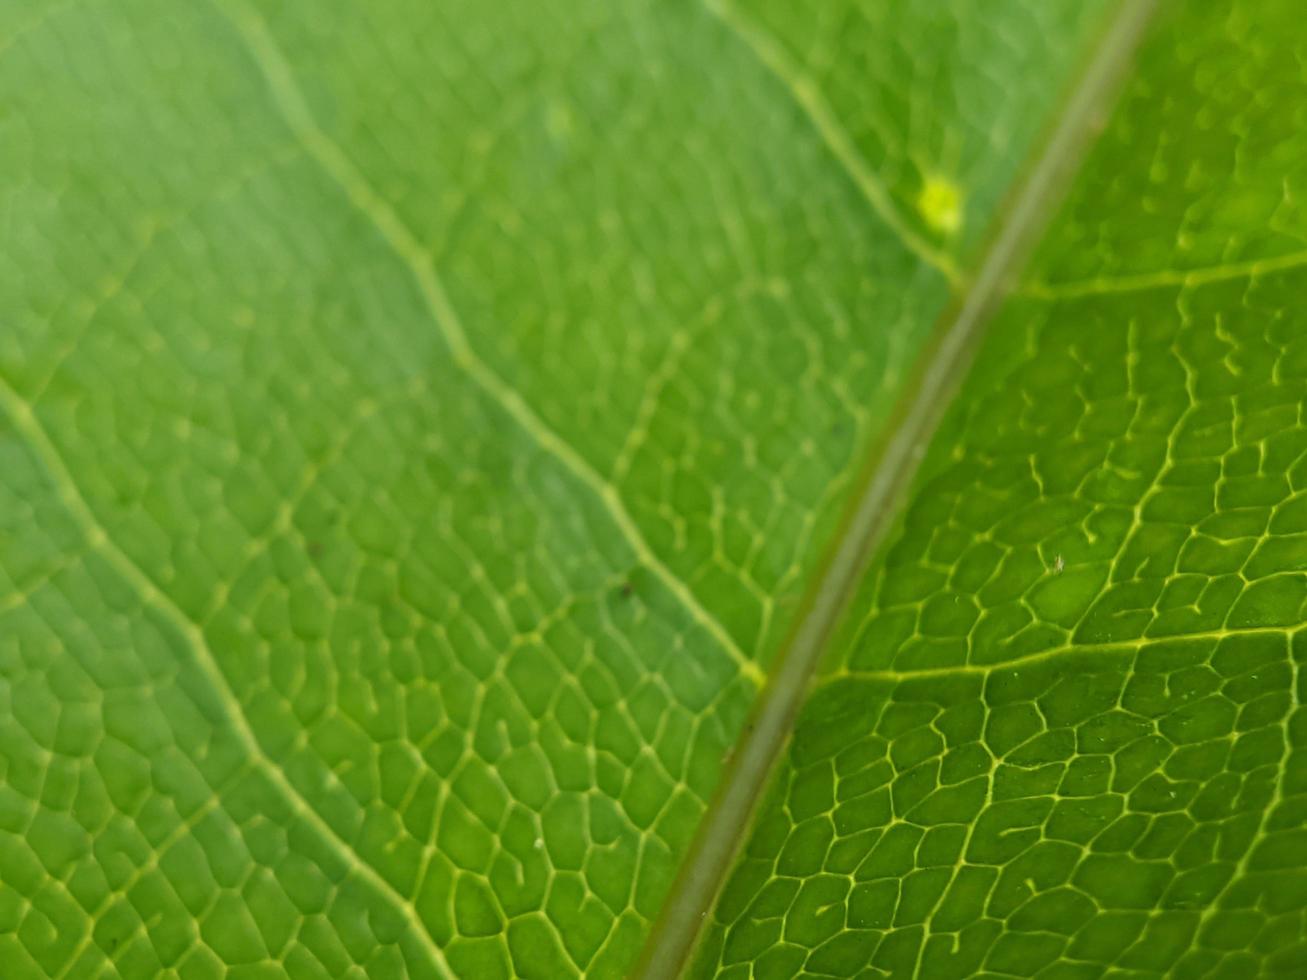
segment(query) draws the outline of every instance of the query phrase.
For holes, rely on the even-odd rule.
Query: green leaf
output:
[[[1302,665],[1307,659],[1307,336],[1301,308],[1307,227],[1302,110],[1307,94],[1300,13],[1290,3],[1171,6],[1142,52],[1128,90],[1019,287],[990,326],[977,360],[934,440],[894,533],[862,579],[710,920],[693,972],[702,976],[1298,977],[1307,971],[1307,734]]]
[[[1038,225],[1001,204],[1120,10],[1103,0],[1024,0],[981,10],[967,3],[644,0],[564,4],[317,0],[27,0],[0,4],[0,300],[0,972],[9,977],[620,976],[662,940],[714,793],[751,771],[726,760],[762,748],[748,714],[806,677],[763,683],[785,664],[833,570],[824,558],[875,448],[892,438],[945,310],[979,296],[988,229]],[[1303,559],[1297,546],[1303,358],[1291,298],[1302,233],[1300,28],[1287,1],[1186,10],[1154,39],[1127,100],[1042,249],[1028,287],[1004,309],[928,458],[896,540],[863,583],[759,818],[708,930],[698,969],[834,972],[950,951],[1011,973],[1060,954],[1137,971],[1192,937],[1194,970],[1296,971],[1302,861],[1290,729]],[[1112,832],[1091,844],[1055,836],[1044,805],[1082,829],[1116,801]],[[944,875],[982,915],[964,921],[933,895]]]

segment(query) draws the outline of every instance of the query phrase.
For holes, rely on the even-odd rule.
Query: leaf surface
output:
[[[790,3],[481,3],[44,0],[0,4],[0,212],[7,257],[0,285],[0,960],[6,977],[618,976],[633,966],[675,875],[865,463],[1023,162],[1109,10],[1106,3],[827,3],[812,17]],[[1259,869],[1250,846],[1290,823],[1287,726],[1296,480],[1289,457],[1302,420],[1285,415],[1297,374],[1288,299],[1301,219],[1287,124],[1301,90],[1301,63],[1271,43],[1277,32],[1240,7],[1228,17],[1194,14],[1151,48],[1137,90],[1043,250],[1030,293],[1005,312],[933,453],[904,527],[909,541],[930,487],[971,479],[994,496],[1011,532],[940,518],[945,543],[896,544],[894,602],[884,559],[857,600],[820,701],[850,742],[893,714],[903,670],[927,705],[936,686],[988,713],[992,663],[1092,641],[1109,657],[1139,657],[1172,619],[1158,699],[1204,669],[1221,683],[1151,717],[1231,749],[1217,775],[1238,779],[1236,813],[1199,822],[1240,882]],[[987,660],[953,611],[910,590],[969,553],[965,534],[985,535],[1003,569],[1059,548],[1066,566],[1017,622],[1004,603]],[[784,874],[802,887],[779,961],[775,936],[742,948],[727,891],[700,964],[791,963],[841,909],[820,863]],[[1178,469],[1166,425],[1193,435],[1220,482],[1204,514],[1198,469]],[[1145,503],[1194,525],[1183,570]],[[1078,410],[1027,406],[1023,395],[1080,383]],[[791,780],[786,769],[749,845],[750,861]],[[1183,384],[1147,356],[1170,343],[1182,352]],[[918,727],[880,732],[888,758],[911,749]],[[1283,963],[1286,912],[1256,936]],[[1085,633],[1075,602],[1101,612],[1104,636]],[[1086,321],[1107,346],[1083,352],[1072,336]],[[1205,592],[1239,587],[1225,619]],[[1175,140],[1197,131],[1206,157],[1185,157]],[[1065,459],[1058,433],[1083,431],[1085,445]],[[1043,452],[1062,475],[1014,466]],[[1181,745],[1158,720],[1146,745]],[[1068,667],[1049,655],[1050,691]],[[890,625],[915,617],[899,648]],[[1067,481],[1093,469],[1103,488]]]
[[[710,922],[694,971],[698,976],[1145,977],[1292,977],[1307,966],[1307,734],[1302,665],[1307,659],[1307,335],[1301,311],[1304,222],[1301,108],[1307,89],[1297,15],[1287,4],[1173,5],[1140,55],[1134,80],[1017,291],[991,325],[976,363],[932,444],[898,528],[861,583]]]

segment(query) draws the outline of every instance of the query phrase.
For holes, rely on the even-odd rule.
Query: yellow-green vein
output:
[[[343,189],[352,205],[367,217],[414,278],[455,364],[484,392],[502,407],[543,450],[551,455],[597,496],[641,563],[673,593],[695,622],[707,631],[737,665],[741,673],[759,687],[765,678],[760,667],[741,649],[730,634],[648,544],[614,486],[536,413],[474,350],[427,251],[394,210],[367,181],[346,154],[317,124],[286,60],[260,17],[243,3],[218,3],[246,44],[288,126],[320,167]]]
[[[439,946],[411,902],[365,860],[301,795],[280,767],[264,751],[244,715],[241,705],[200,629],[125,551],[113,540],[86,501],[58,451],[29,404],[4,379],[0,377],[0,406],[45,468],[65,508],[79,526],[87,542],[134,591],[145,605],[152,608],[179,634],[193,655],[194,662],[224,704],[229,728],[249,759],[253,760],[286,801],[292,811],[337,852],[356,875],[397,908],[422,943],[433,965],[446,976],[454,976]]]

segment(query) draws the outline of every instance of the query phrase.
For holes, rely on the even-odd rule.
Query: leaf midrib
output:
[[[867,563],[894,523],[899,505],[925,454],[925,448],[966,368],[990,313],[1006,295],[1029,250],[1041,234],[1094,133],[1094,122],[1111,102],[1156,7],[1155,0],[1120,0],[1065,101],[1055,126],[1012,195],[972,277],[964,281],[961,292],[936,329],[936,339],[924,355],[915,384],[907,386],[881,443],[872,449],[861,491],[855,492],[826,561],[814,577],[803,606],[721,780],[645,946],[633,976],[645,980],[676,977],[682,971],[741,844],[755,808],[834,629]]]

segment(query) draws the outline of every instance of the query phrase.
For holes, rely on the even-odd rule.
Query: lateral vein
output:
[[[1271,257],[1183,270],[1165,270],[1065,282],[1029,282],[1015,291],[1021,295],[1042,299],[1071,299],[1170,287],[1191,288],[1217,282],[1245,278],[1254,279],[1261,275],[1289,270],[1307,265],[1307,249]]]
[[[1166,636],[1142,637],[1128,640],[1093,643],[1070,643],[1002,661],[986,664],[968,664],[912,669],[876,668],[870,669],[841,669],[822,677],[822,681],[849,678],[897,682],[963,675],[987,676],[1009,670],[1018,670],[1053,660],[1088,655],[1107,657],[1136,655],[1145,647],[1184,641],[1220,640],[1231,637],[1267,635],[1286,636],[1294,631],[1295,627],[1251,627],[1247,628],[1224,628]]]
[[[685,582],[668,567],[647,542],[614,487],[579,452],[540,417],[476,352],[437,272],[429,252],[381,195],[370,185],[341,147],[320,128],[301,92],[288,63],[260,17],[239,0],[217,3],[245,42],[287,124],[314,161],[344,191],[352,205],[372,222],[386,243],[410,271],[456,365],[490,398],[503,408],[526,433],[596,495],[638,558],[675,596],[698,625],[705,629],[734,661],[741,673],[759,687],[763,684],[765,673],[739,646],[722,624],[705,608]]]
[[[102,556],[147,605],[151,607],[180,634],[193,653],[193,659],[224,704],[226,719],[232,732],[251,761],[267,776],[299,818],[309,825],[368,884],[398,908],[424,946],[434,965],[447,976],[455,976],[438,944],[412,904],[346,841],[303,797],[276,762],[263,750],[248,722],[237,697],[199,627],[111,537],[86,500],[59,452],[30,406],[4,378],[0,377],[0,405],[43,464],[64,506],[81,529],[89,546]]]
[[[704,0],[707,9],[746,45],[754,55],[789,91],[831,153],[841,165],[872,209],[910,251],[942,273],[955,288],[960,285],[961,275],[953,259],[914,230],[901,214],[888,191],[859,151],[814,82],[774,38],[737,9],[731,0]]]

